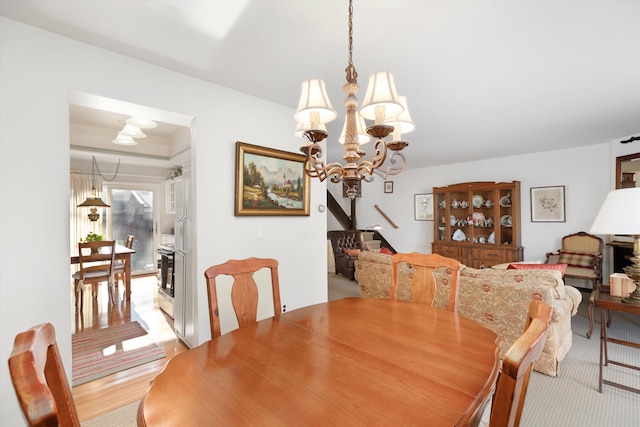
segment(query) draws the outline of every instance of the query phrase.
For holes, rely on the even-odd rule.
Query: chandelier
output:
[[[120,164],[120,159],[118,162],[115,173],[112,178],[108,179],[100,172],[94,155],[92,156],[92,160],[91,183],[92,187],[89,195],[83,203],[76,206],[79,207],[89,207],[91,212],[87,215],[90,221],[94,222],[98,220],[100,215],[97,211],[97,208],[109,208],[110,206],[101,199],[100,195],[98,195],[95,184],[95,175],[96,171],[105,180],[112,181],[116,178]]]
[[[373,181],[373,172],[385,179],[391,175],[396,175],[404,170],[406,161],[401,151],[408,146],[408,142],[401,140],[402,133],[408,133],[415,128],[408,111],[406,98],[397,95],[393,75],[388,72],[378,72],[370,76],[368,86],[361,110],[357,111],[358,103],[356,95],[360,88],[357,82],[357,73],[352,61],[353,41],[353,1],[349,0],[348,43],[348,65],[345,70],[347,83],[342,87],[347,96],[344,103],[346,108],[346,117],[342,135],[338,141],[344,145],[345,154],[343,158],[346,164],[335,162],[327,164],[322,160],[322,148],[319,143],[328,137],[325,124],[337,117],[327,95],[324,81],[319,79],[304,80],[298,106],[294,117],[297,121],[296,136],[306,136],[308,144],[300,148],[307,158],[305,162],[305,173],[322,181],[329,177],[332,182],[337,183],[341,181],[347,186],[346,193],[351,199],[355,198],[360,181]],[[371,160],[363,159],[366,153],[359,148],[367,143],[371,137],[375,138],[374,155]],[[374,124],[366,128],[364,119],[375,120]],[[388,142],[383,139],[392,134],[392,140]],[[383,168],[390,150],[389,160]]]

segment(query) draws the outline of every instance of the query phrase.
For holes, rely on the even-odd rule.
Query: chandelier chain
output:
[[[358,74],[353,64],[352,56],[353,48],[353,7],[352,0],[349,0],[349,10],[348,33],[348,65],[346,69],[346,79],[348,83],[357,83],[357,78]]]

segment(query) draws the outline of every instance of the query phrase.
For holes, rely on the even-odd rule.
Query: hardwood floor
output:
[[[72,391],[80,420],[84,421],[141,399],[144,395],[150,383],[174,355],[189,349],[174,335],[172,319],[164,314],[158,307],[157,280],[155,275],[132,278],[132,301],[123,301],[122,296],[124,291],[122,283],[118,288],[115,305],[109,305],[107,286],[100,284],[97,301],[93,299],[90,287],[84,293],[84,311],[83,315],[72,313],[72,330],[76,332],[102,328],[133,321],[138,321],[164,350],[168,357],[123,371],[74,387]]]

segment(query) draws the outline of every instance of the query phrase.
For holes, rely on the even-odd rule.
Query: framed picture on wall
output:
[[[432,193],[426,194],[414,194],[414,217],[416,221],[434,221],[434,197]]]
[[[549,186],[547,187],[534,187],[530,188],[531,204],[531,222],[566,222],[565,205],[565,186]]]
[[[384,184],[384,193],[393,193],[393,181],[385,181]]]
[[[244,143],[239,141],[236,144],[235,216],[309,216],[310,194],[310,177],[304,173],[305,155]]]

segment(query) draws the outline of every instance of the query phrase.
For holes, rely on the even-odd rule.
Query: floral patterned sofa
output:
[[[560,271],[540,269],[533,270],[478,269],[463,267],[460,274],[458,302],[458,313],[497,333],[500,339],[500,358],[522,333],[529,304],[532,299],[538,299],[552,307],[553,311],[550,329],[544,348],[543,353],[534,365],[534,370],[552,376],[559,375],[559,362],[563,360],[572,345],[571,317],[576,314],[578,306],[582,299],[582,294],[575,288],[565,285]],[[360,287],[362,297],[373,298],[389,298],[391,274],[391,256],[367,251],[361,253],[355,263],[356,267],[355,275]],[[398,289],[399,299],[411,301],[410,282],[411,266],[402,262],[399,266]],[[443,308],[446,301],[447,289],[438,285],[434,306]],[[446,274],[446,268],[435,270],[436,283],[441,283]]]

